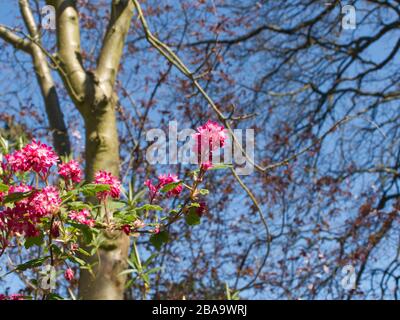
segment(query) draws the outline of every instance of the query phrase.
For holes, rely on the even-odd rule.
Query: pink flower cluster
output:
[[[59,160],[57,155],[52,148],[40,142],[33,140],[32,143],[28,144],[23,148],[11,154],[5,156],[8,165],[10,169],[14,172],[26,172],[32,170],[40,174],[46,174],[51,166],[56,165]]]
[[[158,176],[158,183],[157,185],[153,185],[152,181],[148,179],[143,183],[148,187],[150,194],[150,199],[153,200],[159,191],[165,186],[171,183],[179,182],[178,176],[170,173],[166,175],[162,175]],[[167,192],[167,197],[176,196],[178,196],[181,192],[183,188],[182,185],[178,185],[175,187]]]
[[[3,295],[5,294],[0,294],[0,300],[24,300],[24,296],[21,294],[13,294],[9,296]]]
[[[61,204],[61,201],[58,189],[52,186],[45,187],[41,190],[33,190],[32,187],[24,185],[20,185],[18,186],[13,186],[8,190],[8,195],[15,193],[33,192],[29,196],[14,203],[13,207],[7,207],[2,211],[0,213],[0,228],[1,228],[11,234],[24,234],[29,237],[35,236],[39,235],[36,226],[39,223],[42,217],[48,216],[57,213]]]
[[[91,215],[89,211],[90,210],[84,209],[78,212],[76,211],[71,211],[69,214],[69,218],[81,224],[88,225],[86,226],[93,227],[95,224],[95,220],[91,218]]]
[[[108,197],[110,196],[113,198],[118,198],[120,197],[121,187],[121,183],[118,178],[117,178],[110,173],[102,170],[99,170],[95,175],[95,179],[94,183],[97,184],[107,184],[110,186],[110,190],[97,193],[97,196],[99,200],[104,200]]]
[[[60,164],[58,168],[58,172],[61,177],[66,181],[71,181],[74,183],[78,183],[81,181],[82,177],[82,172],[80,166],[78,162],[74,160],[70,160],[69,162]]]
[[[74,278],[74,272],[71,268],[67,268],[65,272],[64,271],[64,276],[67,281],[71,282]]]
[[[212,167],[212,153],[218,149],[224,146],[227,138],[227,134],[225,128],[216,122],[210,120],[203,125],[197,128],[197,132],[193,134],[193,138],[195,143],[194,147],[194,151],[197,153],[201,168],[205,171]]]
[[[61,204],[61,200],[58,189],[53,186],[47,186],[39,192],[35,192],[29,200],[29,205],[31,210],[37,217],[41,217],[57,213]]]

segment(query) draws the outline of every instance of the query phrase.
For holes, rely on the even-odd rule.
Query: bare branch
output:
[[[64,81],[68,80],[72,86],[69,89],[71,95],[78,103],[82,103],[85,98],[85,86],[87,83],[88,77],[83,67],[82,63],[80,43],[80,34],[78,13],[76,7],[76,0],[47,0],[47,4],[55,6],[57,17],[57,32],[58,54],[58,58],[62,67],[65,72],[62,76],[67,77]]]
[[[27,0],[20,0],[19,2],[21,14],[31,37],[36,41],[31,43],[31,54],[35,71],[44,101],[46,111],[53,136],[54,146],[60,155],[66,155],[70,154],[71,150],[68,134],[64,119],[55,85],[46,57],[41,48],[35,43],[40,41],[40,36],[31,10]]]
[[[12,45],[15,49],[19,49],[25,52],[30,53],[31,46],[30,45],[30,41],[27,40],[20,37],[10,28],[6,26],[2,25],[0,25],[0,38]]]
[[[97,68],[97,74],[101,82],[109,95],[111,93],[115,82],[122,53],[127,33],[129,29],[134,7],[132,1],[126,0],[120,1],[114,0],[112,4],[112,9],[109,23],[103,42],[103,44],[98,61]]]

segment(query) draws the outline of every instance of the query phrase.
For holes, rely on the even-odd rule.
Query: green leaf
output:
[[[172,190],[178,186],[183,182],[181,181],[177,181],[179,182],[173,182],[166,185],[161,189],[161,192],[167,192]]]
[[[130,211],[121,211],[114,214],[114,218],[115,218],[123,222],[129,223],[134,221],[138,218],[137,217],[136,211],[132,210]]]
[[[74,262],[79,264],[80,266],[84,266],[86,265],[85,261],[75,256],[71,255],[70,256],[69,254],[68,259]]]
[[[14,203],[24,199],[30,196],[35,191],[28,191],[26,192],[15,192],[10,194],[6,196],[3,202],[4,204],[9,203]]]
[[[123,271],[118,274],[120,276],[127,274],[138,273],[137,270],[133,269],[128,269]]]
[[[169,235],[167,231],[162,231],[157,234],[152,235],[150,238],[150,243],[158,250],[160,250],[162,245],[165,243],[167,243],[169,238]]]
[[[209,194],[209,190],[205,189],[200,189],[199,192],[201,195],[208,195]]]
[[[9,190],[9,186],[6,185],[2,183],[0,183],[0,192],[7,192]]]
[[[74,202],[69,202],[68,205],[71,208],[69,209],[76,210],[87,209],[91,210],[92,209],[91,206],[81,201],[72,201]]]
[[[200,218],[196,211],[198,210],[194,207],[191,207],[189,210],[188,214],[186,215],[185,220],[188,225],[192,226],[200,224]]]
[[[121,201],[108,201],[108,203],[107,204],[109,209],[113,211],[116,210],[120,209],[126,206],[126,203],[125,203]]]
[[[89,196],[94,196],[99,192],[106,191],[110,190],[110,185],[106,184],[86,184],[81,187],[80,190],[84,195]]]
[[[0,135],[0,147],[1,147],[4,154],[8,154],[9,152],[9,144],[7,140],[5,139]]]
[[[50,300],[63,300],[65,299],[61,296],[55,293],[51,293],[47,295],[47,299]]]
[[[79,246],[78,250],[80,253],[86,256],[91,256],[91,254],[85,250],[80,247]]]
[[[147,275],[158,272],[160,270],[162,270],[162,267],[156,267],[151,269],[150,269],[146,271],[146,273]]]
[[[86,225],[78,223],[72,222],[68,222],[70,225],[80,230],[82,233],[84,240],[86,243],[90,243],[93,239],[93,236],[96,229],[90,228]]]
[[[140,207],[139,207],[135,209],[139,211],[143,210],[147,210],[152,211],[150,210],[162,211],[163,209],[163,208],[157,205],[146,204],[144,205]]]
[[[158,255],[159,254],[155,253],[153,254],[148,258],[146,260],[143,264],[143,266],[147,267]]]
[[[233,165],[231,164],[217,163],[219,164],[213,164],[212,168],[208,169],[211,170],[218,170],[222,169],[233,168]]]
[[[16,270],[21,271],[25,271],[25,270],[41,266],[49,257],[50,256],[47,256],[45,257],[34,259],[19,265],[16,268]]]
[[[26,238],[26,240],[24,244],[25,248],[28,249],[33,246],[35,245],[37,246],[41,246],[43,243],[43,234],[40,235],[36,237],[30,237]]]

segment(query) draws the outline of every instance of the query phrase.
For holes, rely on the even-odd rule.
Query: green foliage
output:
[[[197,225],[200,224],[200,218],[198,214],[197,213],[197,208],[195,207],[191,207],[188,212],[188,213],[185,218],[186,223],[191,226]]]
[[[158,250],[160,250],[163,244],[167,243],[169,239],[169,235],[167,231],[160,231],[159,233],[155,234],[154,234],[150,237],[150,241],[153,246]]]

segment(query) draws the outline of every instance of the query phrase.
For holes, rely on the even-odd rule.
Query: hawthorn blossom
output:
[[[91,215],[88,209],[84,209],[80,211],[71,211],[69,214],[69,218],[81,224],[88,225],[86,226],[93,227],[95,224],[95,220],[91,218]]]
[[[197,154],[202,169],[205,171],[212,167],[212,153],[218,149],[224,146],[227,136],[225,128],[214,121],[208,120],[205,124],[197,128],[197,132],[193,134],[194,143],[194,150]]]
[[[78,162],[74,160],[70,160],[69,162],[60,164],[58,168],[58,172],[61,177],[65,180],[67,181],[71,181],[75,183],[79,183],[81,180],[82,172],[80,166]]]
[[[57,212],[61,204],[61,200],[58,189],[53,186],[48,186],[39,191],[36,192],[30,197],[28,207],[29,205],[29,211],[33,216],[40,217],[53,214]]]
[[[27,168],[32,170],[38,173],[46,174],[51,166],[56,165],[59,160],[57,155],[52,148],[43,143],[33,140],[31,143],[26,145],[21,151],[24,157],[28,167]]]
[[[65,271],[64,276],[67,281],[72,281],[74,278],[74,272],[71,268],[67,268]]]
[[[96,172],[94,184],[107,184],[110,186],[110,190],[98,192],[97,195],[98,199],[103,200],[105,200],[109,195],[113,198],[119,198],[121,190],[120,191],[121,183],[118,178],[117,178],[110,173],[102,170]]]

